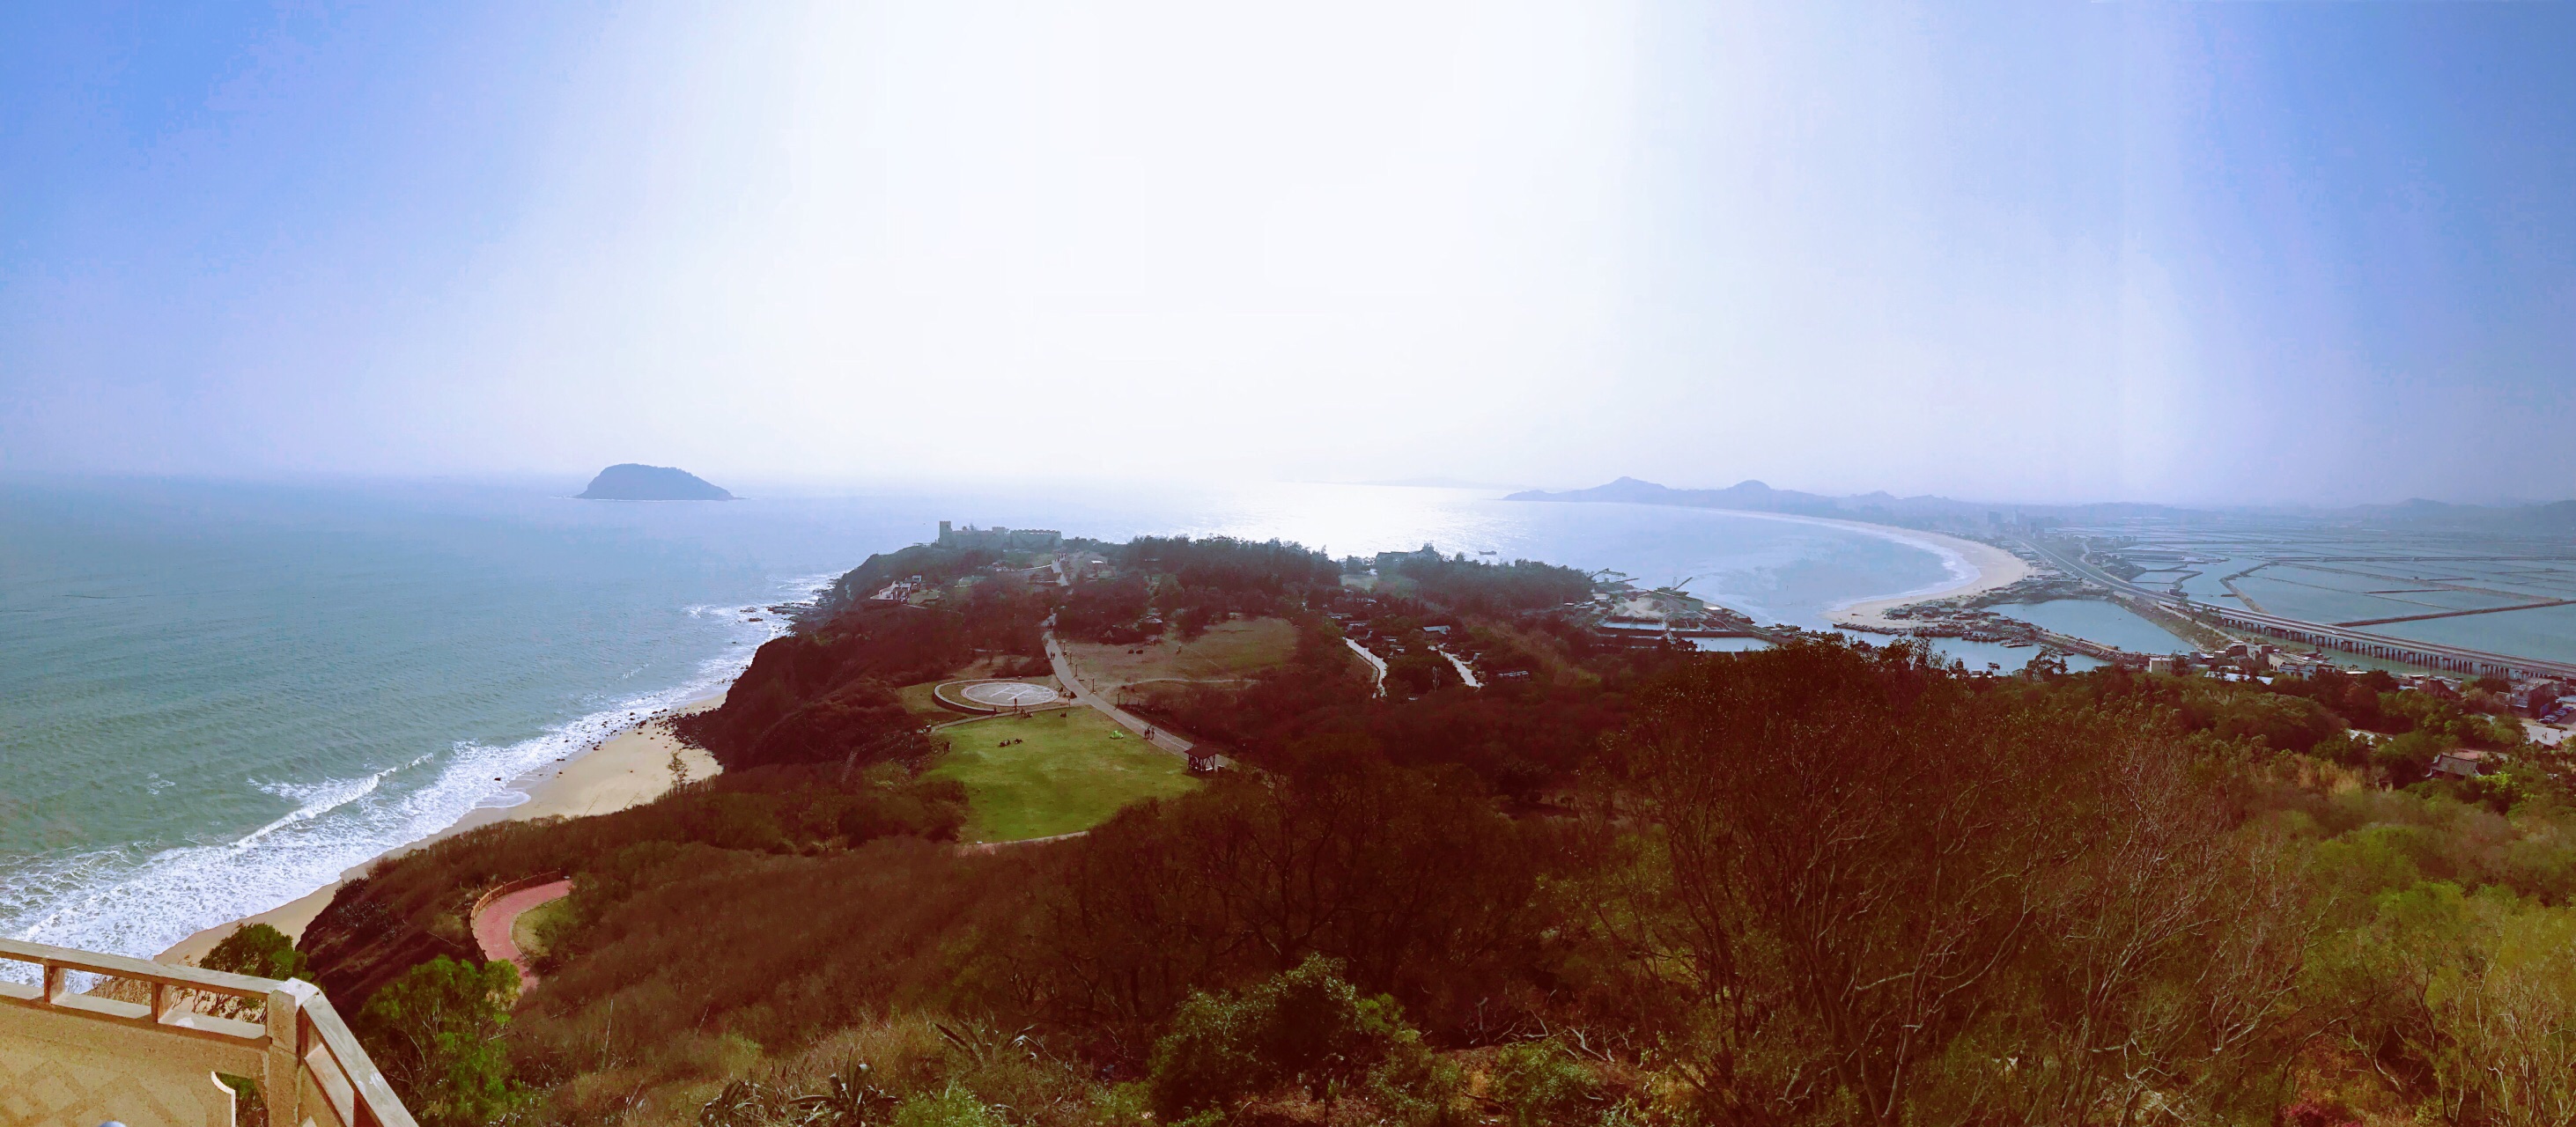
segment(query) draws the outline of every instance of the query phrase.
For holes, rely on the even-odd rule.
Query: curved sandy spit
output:
[[[2031,574],[2031,565],[2010,552],[1996,546],[1935,532],[1839,519],[1748,510],[1715,509],[1729,514],[1841,528],[1927,550],[1940,557],[1951,574],[1946,581],[1909,591],[1836,604],[1828,610],[1828,619],[1837,625],[1868,626],[1902,631],[1917,624],[1884,617],[1893,608],[1941,599],[1977,594],[2012,585]]]
[[[1914,530],[1890,530],[1840,521],[1834,522],[1885,534],[1890,538],[1927,548],[1940,555],[1953,573],[1951,582],[1875,599],[1861,600],[1836,606],[1829,611],[1829,619],[1839,625],[1866,626],[1897,630],[1910,629],[1915,623],[1886,617],[1887,610],[1942,599],[1973,595],[2007,587],[2027,577],[2032,569],[2026,561],[1999,547],[1948,535]]]

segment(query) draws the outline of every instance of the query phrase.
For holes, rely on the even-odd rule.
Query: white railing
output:
[[[33,964],[41,970],[36,984],[0,980],[0,1127],[93,1127],[110,1119],[134,1127],[236,1127],[234,1098],[217,1073],[256,1080],[267,1110],[267,1127],[416,1127],[408,1113],[320,990],[306,982],[270,980],[0,938],[0,963]],[[76,993],[71,986],[75,974],[119,980],[104,992]],[[223,1014],[250,1011],[254,1003],[260,1020],[246,1021]]]

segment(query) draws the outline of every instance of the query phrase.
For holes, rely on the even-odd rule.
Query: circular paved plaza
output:
[[[994,708],[1034,707],[1053,703],[1060,699],[1058,691],[1044,686],[1013,682],[989,682],[969,686],[960,691],[960,695],[971,702]]]

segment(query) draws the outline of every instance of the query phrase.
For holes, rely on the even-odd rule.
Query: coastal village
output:
[[[2362,668],[2319,649],[2223,631],[2152,600],[2136,599],[2093,578],[2067,574],[2042,553],[2013,544],[1989,544],[2021,564],[2017,578],[1957,595],[1936,595],[1865,611],[1838,612],[1830,630],[1759,622],[1737,610],[1691,595],[1681,583],[1652,588],[1619,571],[1594,572],[1594,594],[1559,606],[1556,615],[1606,645],[1740,650],[1810,636],[1892,641],[1952,639],[2030,652],[2021,669],[1966,667],[1970,676],[1995,676],[2031,670],[2063,672],[2069,654],[2147,673],[2265,681],[2276,675],[2309,676],[2323,670]],[[1437,548],[1345,559],[1343,580],[1356,602],[1329,613],[1350,648],[1383,679],[1389,662],[1426,654],[1450,665],[1458,683],[1474,686],[1527,679],[1527,667],[1491,667],[1497,657],[1458,621],[1417,622],[1379,611],[1372,596],[1386,580],[1388,593],[1401,593],[1402,581],[1384,579],[1408,560],[1441,558]],[[916,576],[890,583],[873,597],[929,606],[965,596],[979,583],[1068,585],[1077,580],[1108,580],[1118,570],[1100,552],[1069,548],[1060,530],[959,527],[942,520],[937,546],[987,549],[1004,555],[985,572],[931,587]],[[2158,653],[2130,650],[2041,626],[1995,607],[2086,599],[2120,606],[2199,648]],[[2560,726],[2576,722],[2576,678],[2508,676],[2515,710],[2551,729],[2539,737],[2555,744]],[[2397,685],[2457,700],[2475,678],[2429,671],[2392,670]],[[1166,623],[1150,617],[1136,623],[1140,638],[1158,634]],[[2113,568],[2137,572],[2135,561],[2110,554]]]

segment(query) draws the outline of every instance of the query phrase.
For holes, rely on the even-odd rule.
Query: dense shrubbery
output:
[[[984,654],[1042,655],[1039,626],[1049,610],[1046,599],[981,583],[969,598],[942,608],[865,603],[818,626],[763,644],[718,709],[679,718],[679,732],[708,749],[729,770],[758,765],[916,760],[933,751],[893,695],[892,687],[938,679]]]
[[[326,936],[387,920],[436,942],[479,888],[538,871],[576,874],[538,986],[501,1039],[547,1122],[834,1123],[1342,1122],[2060,1124],[2325,1122],[2564,1123],[2576,1109],[2576,810],[2549,760],[2478,706],[2357,676],[2242,684],[2116,672],[2006,680],[1963,677],[1912,652],[1805,643],[1736,658],[1600,646],[1548,616],[1478,617],[1414,579],[1413,597],[1312,586],[1294,549],[1181,541],[1139,548],[1125,603],[1100,584],[1100,623],[1275,597],[1300,623],[1297,655],[1243,689],[1184,688],[1143,706],[1257,764],[1184,797],[1132,806],[1079,840],[971,855],[939,846],[959,803],[870,750],[895,672],[977,650],[907,611],[766,651],[725,734],[736,762],[776,760],[613,817],[479,830],[382,866],[316,926]],[[1480,691],[1441,686],[1375,699],[1326,610],[1421,645],[1423,625],[1534,676]],[[2463,743],[2509,751],[2501,774],[2423,783],[2421,759]],[[1028,618],[1003,601],[967,633]],[[310,948],[328,983],[339,955]]]
[[[525,1073],[550,1085],[609,1070],[635,1085],[722,1076],[724,1063],[749,1045],[783,1054],[822,1041],[835,1031],[892,1011],[973,1012],[1010,996],[1007,968],[981,956],[973,936],[1012,931],[1055,861],[1038,850],[963,858],[915,839],[893,839],[822,857],[758,854],[660,842],[631,847],[597,872],[575,879],[574,923],[558,946],[564,963],[532,996],[515,1040]]]
[[[2306,698],[2333,712],[2352,727],[2385,734],[2425,733],[2428,738],[2447,741],[2444,746],[2506,747],[2521,742],[2520,728],[2509,719],[2486,716],[2468,707],[2470,700],[2456,700],[2425,691],[2400,691],[2393,676],[2376,670],[2353,674],[2327,670],[2312,678],[2279,678],[2270,686],[2273,693]],[[2488,707],[2501,712],[2500,705],[2489,699]],[[2493,696],[2479,689],[2471,695]]]
[[[198,961],[198,965],[211,970],[282,980],[313,980],[309,958],[294,947],[293,941],[268,923],[253,923],[238,927]]]
[[[758,768],[688,785],[651,804],[606,815],[579,819],[497,823],[439,841],[376,866],[368,877],[346,884],[306,932],[301,948],[312,956],[320,983],[345,1005],[358,1005],[405,968],[440,954],[461,959],[475,956],[464,913],[480,891],[511,880],[549,873],[584,875],[605,871],[632,848],[647,843],[695,843],[722,850],[776,854],[845,848],[883,836],[951,837],[964,820],[964,792],[951,780],[914,777],[896,765],[864,771],[841,768]]]
[[[1076,640],[1115,643],[1141,642],[1156,632],[1139,629],[1137,623],[1153,614],[1188,641],[1231,613],[1257,617],[1292,614],[1314,593],[1338,586],[1338,570],[1327,558],[1291,543],[1242,541],[1229,538],[1142,537],[1104,552],[1120,573],[1113,579],[1075,583],[1057,616],[1057,631]]]
[[[1386,1122],[1417,1125],[1449,1122],[1462,1083],[1455,1067],[1433,1057],[1391,996],[1364,997],[1338,974],[1339,966],[1318,954],[1237,994],[1195,993],[1171,1019],[1171,1031],[1156,1043],[1150,1065],[1149,1090],[1154,1111],[1168,1121],[1222,1122],[1226,1113],[1247,1100],[1293,1089],[1322,1105],[1328,1122],[1335,1102],[1365,1098]]]
[[[2319,948],[2310,989],[2313,1000],[2342,1017],[2332,1035],[2347,1051],[2364,1060],[2400,1062],[2415,1069],[2437,1097],[2436,1113],[2460,1123],[2557,1124],[2576,1122],[2576,909],[2550,906],[2492,885],[2470,892],[2449,882],[2423,882],[2379,893],[2348,910],[2362,917],[2358,925],[2329,937]]]
[[[1299,741],[1327,735],[1351,735],[1375,744],[1394,763],[1410,767],[1463,766],[1496,791],[1527,801],[1565,783],[1627,717],[1633,688],[1656,671],[1686,659],[1681,651],[1656,648],[1607,652],[1580,676],[1499,682],[1479,691],[1462,688],[1445,658],[1424,652],[1390,662],[1390,697],[1374,697],[1353,656],[1328,623],[1312,616],[1299,619],[1299,648],[1287,664],[1259,673],[1247,687],[1187,686],[1154,693],[1135,709],[1259,763],[1275,762]],[[1474,643],[1499,660],[1480,661],[1489,677],[1503,669],[1571,665],[1571,658],[1554,651],[1541,660],[1522,647],[1547,645],[1547,634],[1534,634],[1525,640]],[[1408,685],[1401,679],[1405,670],[1422,670],[1428,685]],[[1382,616],[1377,623],[1384,628],[1411,616]],[[1403,601],[1379,600],[1379,606],[1411,606]]]
[[[375,993],[358,1016],[355,1027],[374,1061],[417,1120],[428,1127],[483,1127],[525,1104],[529,1094],[513,1077],[502,1035],[519,992],[519,976],[512,964],[460,962],[440,957],[414,967]]]
[[[859,606],[889,584],[919,575],[927,586],[944,586],[962,577],[986,570],[1002,559],[1001,553],[981,548],[944,547],[934,544],[916,544],[894,552],[871,555],[858,567],[840,576],[817,600],[815,618],[826,622]]]
[[[1901,1123],[1931,1114],[1948,1121],[2091,1123],[2149,1098],[2186,1121],[2227,1118],[2261,1099],[2290,1047],[2279,1012],[2297,982],[2306,937],[2301,878],[2276,836],[2240,834],[2220,777],[2237,752],[2187,736],[2166,717],[2038,693],[1989,690],[1896,651],[1871,657],[1828,646],[1799,646],[1748,661],[1694,665],[1654,691],[1621,759],[1660,833],[1604,843],[1623,862],[1605,871],[1614,932],[1649,957],[1627,964],[1641,996],[1667,999],[1647,1016],[1676,1041],[1703,1112],[1719,1119]]]
[[[1142,640],[1143,636],[1133,625],[1145,616],[1150,606],[1151,589],[1142,574],[1129,573],[1107,581],[1076,581],[1057,612],[1055,628],[1060,635],[1077,641],[1116,642]]]
[[[1491,1075],[1493,1096],[1514,1127],[1549,1127],[1605,1121],[1619,1114],[1619,1108],[1609,1103],[1601,1078],[1553,1038],[1514,1044],[1496,1055]]]
[[[1595,586],[1590,576],[1576,569],[1526,560],[1497,564],[1471,560],[1462,555],[1443,557],[1427,548],[1421,552],[1380,554],[1374,563],[1382,578],[1395,577],[1411,587],[1412,596],[1441,605],[1458,614],[1508,616],[1517,612],[1544,610],[1591,597]]]
[[[1130,1059],[1193,991],[1251,983],[1319,954],[1338,959],[1360,989],[1391,994],[1436,1032],[1499,1021],[1550,958],[1547,929],[1561,919],[1550,878],[1564,863],[1561,828],[1542,822],[1515,822],[1497,813],[1468,777],[1439,777],[1391,766],[1361,740],[1325,739],[1300,748],[1274,775],[1241,776],[1182,799],[1132,807],[1068,849],[1067,871],[1039,914],[1020,959],[1027,980],[1040,985],[1031,1015],[1084,1034],[1099,1052]]]
[[[1329,558],[1293,543],[1244,541],[1226,537],[1147,537],[1107,550],[1108,559],[1123,569],[1173,576],[1182,586],[1231,593],[1254,593],[1275,596],[1290,594],[1301,588],[1329,588],[1339,585],[1339,569]]]

